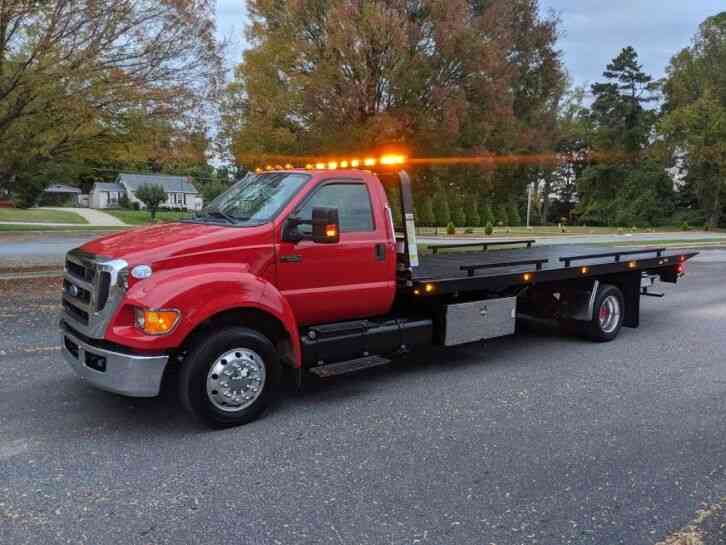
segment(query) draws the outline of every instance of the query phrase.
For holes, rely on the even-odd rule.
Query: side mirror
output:
[[[338,209],[334,208],[315,207],[312,212],[312,238],[315,243],[339,243],[339,238],[340,230]]]

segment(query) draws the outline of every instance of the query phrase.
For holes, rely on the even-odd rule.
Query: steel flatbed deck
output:
[[[425,284],[432,284],[437,294],[488,289],[495,289],[517,285],[523,285],[640,271],[657,272],[671,270],[698,253],[656,248],[616,248],[591,245],[564,244],[479,252],[454,252],[420,256],[419,265],[410,269],[410,287],[417,289],[425,288]]]

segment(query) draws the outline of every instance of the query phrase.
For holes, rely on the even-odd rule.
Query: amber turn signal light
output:
[[[153,310],[136,308],[135,315],[136,326],[148,335],[164,335],[169,333],[174,329],[178,322],[180,317],[180,311],[171,309],[169,310]]]

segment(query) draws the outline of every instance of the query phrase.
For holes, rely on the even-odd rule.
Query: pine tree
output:
[[[509,213],[506,204],[500,204],[498,208],[497,223],[500,223],[505,226],[509,226],[510,222]]]
[[[465,214],[466,213],[467,226],[472,227],[477,227],[481,226],[481,218],[477,209],[476,203],[476,199],[470,199],[466,204]]]
[[[485,226],[489,224],[495,225],[496,221],[490,202],[486,201],[483,205],[480,212],[481,221],[481,225]]]
[[[436,217],[434,213],[433,201],[431,197],[426,197],[423,202],[421,207],[420,216],[418,219],[418,223],[423,226],[434,226],[436,223]]]
[[[515,203],[511,203],[509,211],[509,215],[510,225],[514,227],[521,226],[522,222],[518,207]]]
[[[456,226],[460,227],[464,227],[468,225],[468,219],[463,207],[457,206],[454,212],[453,220]]]
[[[451,214],[447,198],[445,193],[441,192],[436,195],[433,208],[434,210],[436,225],[440,227],[446,227],[451,220]]]

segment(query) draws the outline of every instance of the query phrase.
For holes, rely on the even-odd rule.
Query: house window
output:
[[[183,193],[174,193],[173,195],[172,193],[173,201],[172,199],[173,204],[177,206],[181,206],[186,205],[186,195]]]

